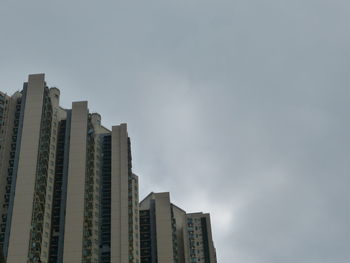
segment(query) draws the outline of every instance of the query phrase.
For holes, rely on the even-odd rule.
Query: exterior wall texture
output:
[[[43,75],[33,75],[29,77],[23,125],[22,140],[17,174],[16,189],[16,194],[14,200],[10,237],[7,259],[10,262],[14,263],[38,261],[37,255],[29,255],[28,247],[30,246],[32,235],[31,231],[32,227],[32,220],[36,179],[39,150],[40,132],[42,115],[45,84]],[[40,233],[42,230],[42,225],[33,226],[33,229],[37,227]],[[38,202],[42,202],[42,200],[35,200]]]
[[[88,115],[87,102],[78,102],[73,104],[72,109],[72,114],[70,138],[68,179],[67,198],[66,216],[65,225],[65,236],[64,247],[63,262],[82,262],[83,250],[83,236],[84,214],[85,176],[86,178],[86,163],[87,135]]]
[[[173,209],[170,199],[170,194],[166,192],[164,193],[152,193],[145,198],[140,204],[140,213],[142,213],[142,218],[140,218],[141,239],[142,237],[141,246],[141,262],[147,263],[152,262],[179,262],[177,259],[178,253],[177,249],[176,226]]]
[[[112,163],[111,167],[111,201],[112,205],[111,212],[111,263],[125,263],[123,262],[137,263],[140,261],[139,256],[139,248],[138,233],[135,225],[138,225],[138,206],[133,205],[136,201],[138,204],[138,186],[136,177],[131,173],[131,168],[130,142],[127,132],[127,128],[126,124],[120,124],[122,125],[112,127],[111,159]]]
[[[216,263],[215,247],[214,246],[212,237],[211,228],[210,215],[201,213],[191,213],[186,216],[185,238],[187,239],[185,249],[186,250],[187,262],[197,262],[212,263]]]

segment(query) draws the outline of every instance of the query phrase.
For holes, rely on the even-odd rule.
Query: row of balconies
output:
[[[3,208],[3,212],[7,211],[7,210],[9,206],[10,196],[12,181],[14,163],[15,153],[17,140],[18,126],[19,122],[17,117],[14,121],[14,126],[13,131],[12,142],[10,148],[10,154],[9,167],[7,171],[6,183],[5,189],[6,191],[4,197],[4,201],[5,201],[2,207]],[[6,229],[7,214],[4,213],[2,216],[1,232],[2,232],[0,236],[0,241],[4,241],[4,233]],[[18,116],[19,118],[19,113]]]
[[[90,263],[92,254],[92,240],[91,242],[92,235],[93,221],[92,223],[93,213],[94,187],[94,141],[92,136],[88,136],[88,146],[87,150],[88,154],[87,159],[87,167],[86,190],[86,199],[84,215],[85,219],[84,220],[84,242],[83,259],[83,263]]]
[[[5,191],[4,197],[4,201],[5,201],[2,207],[5,210],[2,212],[5,212],[9,206],[11,187],[12,183],[12,179],[14,163],[15,154],[17,138],[19,120],[20,109],[20,105],[15,106],[17,109],[15,115],[16,119],[14,121],[13,135],[11,136],[12,142],[10,148],[10,154],[9,167],[7,171],[7,175],[6,180],[7,183],[5,187],[6,193]],[[2,219],[3,225],[1,228],[6,228],[6,221],[7,215],[4,213]],[[2,232],[6,231],[4,230],[5,231],[0,231]]]
[[[33,210],[32,225],[30,241],[31,246],[30,249],[30,258],[34,263],[36,258],[40,258],[43,229],[45,207],[46,197],[46,192],[48,171],[49,149],[50,145],[49,141],[50,137],[48,134],[46,125],[41,128],[41,134],[39,150],[39,159],[37,172],[35,184],[35,193],[33,203]]]

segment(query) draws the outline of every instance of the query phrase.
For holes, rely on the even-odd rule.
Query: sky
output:
[[[180,0],[119,1],[63,0],[58,1],[36,0],[0,0],[0,90],[10,94],[21,88],[29,73],[46,73],[47,84],[61,89],[61,104],[68,109],[73,101],[89,100],[89,111],[101,113],[103,125],[108,127],[126,122],[132,142],[133,170],[140,178],[141,198],[152,191],[159,192],[170,191],[172,202],[189,212],[203,211],[211,213],[213,234],[219,263],[350,263],[350,139],[350,2],[346,0]]]

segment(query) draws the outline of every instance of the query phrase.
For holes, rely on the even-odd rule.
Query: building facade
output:
[[[125,262],[139,263],[138,216],[138,177],[132,173],[130,141],[125,123],[114,127],[110,130],[101,125],[101,116],[96,113],[90,113],[87,102],[73,102],[71,109],[65,109],[59,106],[60,91],[56,88],[49,88],[46,84],[44,74],[31,75],[21,91],[11,96],[0,92],[0,212],[1,216],[0,235],[0,248],[7,263],[44,263],[77,262],[90,263],[105,262],[116,263]]]
[[[206,213],[190,213],[186,215],[186,219],[184,227],[184,245],[187,252],[185,256],[186,256],[186,262],[216,262],[216,253],[214,245],[212,236],[211,227],[210,215]]]
[[[164,193],[150,193],[145,199],[140,202],[140,231],[141,253],[141,262],[144,263],[170,262],[175,263],[190,263],[194,262],[211,263],[217,263],[216,258],[215,249],[212,237],[211,230],[210,215],[201,213],[187,213],[183,210],[170,202],[170,193],[166,192]]]
[[[90,113],[87,101],[73,102],[71,109],[61,108],[60,103],[60,89],[47,87],[44,74],[30,75],[22,90],[10,96],[0,91],[0,259],[7,263],[187,263],[195,262],[216,263],[215,250],[212,239],[209,214],[196,213],[188,214],[180,208],[171,203],[169,193],[151,193],[139,204],[139,189],[138,176],[132,172],[131,144],[126,124],[115,125],[109,129],[101,125],[101,116],[97,113]]]

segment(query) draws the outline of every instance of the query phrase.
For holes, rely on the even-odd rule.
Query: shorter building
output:
[[[141,263],[169,262],[180,263],[190,263],[194,262],[211,263],[216,263],[215,250],[211,233],[210,214],[194,213],[188,214],[183,210],[170,202],[170,195],[168,192],[162,193],[155,193],[151,192],[140,204],[140,236],[141,258]]]
[[[186,262],[216,262],[216,255],[215,248],[213,242],[211,230],[211,226],[210,215],[207,213],[191,213],[186,215],[186,225],[184,233],[185,241],[185,246],[188,253],[186,253]]]

